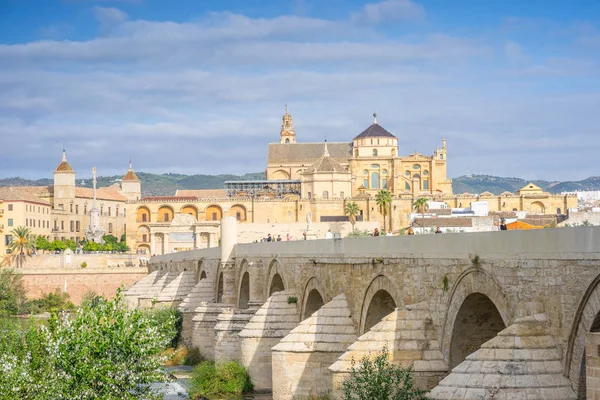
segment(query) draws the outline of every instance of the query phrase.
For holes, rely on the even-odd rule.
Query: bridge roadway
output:
[[[351,369],[351,361],[387,345],[392,362],[413,366],[418,385],[432,390],[431,398],[513,398],[586,399],[585,334],[600,329],[600,227],[589,227],[478,233],[236,244],[236,222],[228,217],[221,221],[221,247],[156,256],[149,263],[151,274],[137,283],[126,295],[131,306],[177,306],[184,311],[184,339],[201,349],[206,357],[218,360],[235,359],[246,365],[258,389],[272,390],[276,400],[297,398],[328,390],[338,397],[340,385]]]

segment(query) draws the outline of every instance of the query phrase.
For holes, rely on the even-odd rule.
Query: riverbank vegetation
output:
[[[194,399],[203,396],[225,395],[229,394],[238,395],[251,392],[254,388],[246,369],[238,363],[233,361],[215,364],[216,363],[206,361],[199,364],[192,373],[190,395]]]
[[[0,400],[9,399],[53,400],[58,399],[157,399],[162,397],[152,392],[149,384],[169,381],[169,375],[159,367],[164,360],[159,354],[171,344],[177,333],[175,314],[161,316],[160,321],[154,313],[137,309],[128,310],[120,291],[114,299],[108,300],[98,297],[84,303],[73,313],[54,312],[46,324],[29,323],[24,329],[7,321],[2,322],[0,338]]]
[[[362,358],[358,366],[353,359],[350,377],[343,383],[342,390],[344,400],[362,400],[366,399],[375,400],[426,400],[426,392],[415,387],[411,367],[407,368],[403,368],[399,366],[390,364],[389,359],[389,353],[386,346],[382,350],[374,355],[368,355]]]

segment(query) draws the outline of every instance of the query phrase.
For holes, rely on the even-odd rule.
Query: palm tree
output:
[[[421,228],[422,226],[422,232],[424,232],[424,225],[423,227],[424,219],[424,214],[428,209],[429,208],[428,203],[428,199],[425,197],[420,197],[414,202],[413,207],[416,211],[422,215]]]
[[[386,189],[381,189],[377,194],[375,198],[376,203],[379,207],[381,213],[382,213],[384,221],[384,231],[386,231],[386,217],[388,213],[388,208],[392,201],[391,197],[391,193]]]
[[[354,233],[355,229],[356,217],[358,216],[360,212],[358,204],[352,201],[345,204],[345,208],[344,209],[345,215],[348,215],[350,223],[351,223],[353,231]]]
[[[11,232],[12,240],[8,247],[15,260],[18,267],[22,267],[27,257],[30,257],[35,247],[36,236],[32,234],[30,229],[26,227],[21,226],[14,228]]]

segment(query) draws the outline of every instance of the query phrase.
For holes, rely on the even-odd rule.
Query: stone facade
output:
[[[586,385],[586,399],[591,400],[600,400],[600,333],[586,333],[586,374],[587,378]]]
[[[236,308],[243,304],[262,304],[275,292],[285,290],[297,298],[298,312],[302,320],[296,329],[305,329],[308,322],[334,298],[343,295],[347,304],[348,318],[358,335],[374,338],[376,325],[394,318],[414,330],[410,338],[399,339],[395,362],[410,363],[426,372],[420,365],[447,365],[446,372],[432,367],[428,372],[441,377],[476,355],[479,348],[492,345],[507,350],[504,338],[516,329],[520,338],[527,332],[513,326],[541,323],[543,330],[533,344],[553,340],[552,362],[555,374],[557,362],[562,366],[559,374],[578,398],[583,398],[585,334],[598,329],[600,309],[600,227],[581,228],[371,238],[300,241],[232,245],[228,238],[223,248],[198,250],[152,257],[149,268],[178,275],[185,269],[193,270],[198,277],[202,271],[214,277],[215,302],[221,300],[228,305],[209,303],[197,308],[192,331],[193,343],[209,356],[220,353],[220,343],[235,343],[236,328],[230,331],[229,342],[219,339],[225,330],[214,330],[217,320],[224,321],[223,308]],[[272,352],[273,366],[289,363],[290,367],[281,386],[274,375],[273,388],[277,393],[299,394],[304,380],[318,379],[322,374],[307,375],[327,364],[324,353],[315,354],[280,350],[287,339],[283,339]],[[327,318],[318,319],[310,325],[317,332],[329,325]],[[330,366],[346,351],[359,348],[360,338],[332,359]],[[514,396],[525,394],[524,383],[512,387]],[[386,343],[374,339],[371,349],[376,351]],[[393,333],[397,334],[407,329],[397,328]],[[285,394],[277,394],[275,398],[287,398]]]

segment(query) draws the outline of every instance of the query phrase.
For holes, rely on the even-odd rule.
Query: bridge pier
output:
[[[279,400],[291,400],[295,398],[304,398],[314,395],[324,395],[332,390],[332,379],[329,368],[335,361],[357,337],[357,330],[353,323],[345,294],[340,294],[324,305],[296,327],[273,348],[272,356],[273,370],[278,372],[273,375],[273,398]]]
[[[221,313],[223,309],[228,307],[227,305],[215,303],[203,303],[195,309],[195,315],[192,319],[193,324],[192,333],[192,345],[198,348],[204,359],[209,360],[215,360],[215,327],[217,323],[217,316]]]
[[[281,291],[273,294],[256,313],[240,333],[241,343],[241,363],[246,367],[253,382],[256,390],[272,390],[272,348],[298,324],[300,317],[295,303],[288,303],[288,298],[295,293],[290,291]]]
[[[215,362],[221,362],[232,361],[241,362],[241,340],[239,334],[253,316],[256,310],[254,309],[239,310],[228,308],[222,311],[216,318],[216,324],[214,328],[215,341],[214,342],[215,350],[214,348]]]

